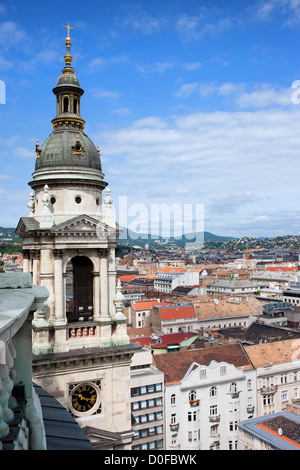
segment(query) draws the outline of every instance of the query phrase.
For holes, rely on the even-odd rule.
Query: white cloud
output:
[[[203,83],[199,82],[193,82],[181,85],[178,91],[173,94],[178,98],[189,98],[193,93],[197,93],[202,97],[212,97],[210,96],[220,97],[235,105],[238,109],[260,108],[262,109],[272,107],[292,106],[293,104],[292,99],[294,91],[291,86],[286,88],[279,88],[278,86],[271,84],[256,84],[251,87],[243,83],[228,82],[221,84],[214,82]]]
[[[162,18],[158,18],[148,15],[142,11],[132,14],[128,14],[119,22],[123,27],[141,31],[144,35],[149,35],[159,31],[161,27],[162,23]]]
[[[33,158],[34,156],[34,150],[28,150],[27,148],[23,147],[18,147],[14,149],[14,155],[23,158]]]
[[[179,34],[187,41],[196,40],[206,35],[216,35],[223,32],[227,30],[232,26],[233,20],[229,17],[223,16],[223,11],[221,17],[217,18],[215,9],[202,8],[200,13],[197,15],[193,15],[181,14],[177,20],[176,25],[176,29]]]
[[[280,14],[283,18],[283,25],[291,27],[299,23],[300,17],[300,0],[258,0],[252,7],[252,12],[255,19],[266,21],[271,19],[275,14]]]
[[[170,204],[177,203],[197,203],[205,205],[206,230],[227,233],[231,230],[245,232],[246,225],[254,233],[256,220],[259,234],[263,231],[275,231],[285,223],[286,232],[300,231],[299,219],[297,213],[299,191],[295,176],[299,170],[298,158],[300,145],[299,125],[300,121],[300,108],[295,106],[286,110],[272,109],[252,111],[198,113],[182,116],[174,116],[167,119],[152,117],[133,122],[129,127],[103,131],[93,138],[98,141],[102,142],[103,170],[106,174],[115,200],[121,195],[126,195],[132,203],[138,201],[146,205],[163,202]],[[282,214],[286,210],[290,211],[291,217],[283,219]],[[276,219],[277,211],[281,215]]]
[[[90,90],[93,95],[95,98],[108,99],[116,99],[119,97],[119,93],[118,91],[110,90],[106,90],[102,88],[94,88]]]

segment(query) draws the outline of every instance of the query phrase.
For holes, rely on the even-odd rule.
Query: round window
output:
[[[81,202],[81,197],[77,196],[75,199],[75,202],[78,204],[82,203]]]

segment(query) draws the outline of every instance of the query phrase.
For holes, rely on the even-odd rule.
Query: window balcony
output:
[[[254,409],[255,409],[254,405],[248,405],[247,408],[247,413],[251,414],[254,413]]]
[[[209,415],[209,422],[219,422],[220,420],[220,414],[215,414],[217,415]]]
[[[196,399],[198,400],[190,400],[189,403],[191,407],[198,407],[200,403],[200,399]]]
[[[262,395],[263,394],[272,394],[276,393],[278,386],[276,385],[273,385],[269,386],[265,386],[261,387],[260,391]]]
[[[179,428],[179,423],[170,423],[170,431],[173,432],[178,432]]]

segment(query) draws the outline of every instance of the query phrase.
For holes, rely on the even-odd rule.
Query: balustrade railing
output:
[[[32,286],[30,273],[5,273],[0,275],[0,450],[44,450],[46,446],[45,432],[37,396],[33,388],[32,379],[32,334],[31,325],[34,312],[42,308],[48,296],[48,291],[42,286]]]

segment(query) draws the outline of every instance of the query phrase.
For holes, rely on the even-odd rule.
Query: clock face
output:
[[[81,384],[75,388],[72,394],[71,399],[72,406],[76,411],[80,413],[84,413],[91,410],[95,405],[97,401],[97,391],[95,387],[90,384]]]

